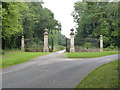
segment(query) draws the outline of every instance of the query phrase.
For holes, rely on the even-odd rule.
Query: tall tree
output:
[[[54,14],[49,9],[45,8],[42,7],[41,3],[37,2],[3,2],[2,5],[2,24],[3,22],[2,29],[2,36],[3,42],[2,44],[3,48],[20,48],[20,46],[21,36],[24,35],[25,37],[25,39],[29,39],[31,41],[30,44],[31,45],[36,42],[40,41],[41,45],[43,41],[43,39],[44,29],[47,28],[50,30],[54,30],[57,26],[61,31],[61,25],[56,19],[55,21]]]
[[[75,22],[79,23],[78,24],[77,33],[76,38],[95,38],[99,39],[99,37],[102,33],[104,40],[104,47],[107,47],[111,45],[116,46],[118,45],[117,41],[118,33],[118,19],[117,21],[118,17],[118,3],[112,2],[85,2],[87,3],[80,2],[76,2],[74,6],[74,12],[72,14],[74,18]]]

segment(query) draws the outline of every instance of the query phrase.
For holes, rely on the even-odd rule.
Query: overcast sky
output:
[[[62,28],[62,34],[63,34],[69,38],[70,38],[70,30],[71,28],[75,28],[76,23],[74,23],[73,18],[71,15],[71,14],[74,9],[73,10],[74,3],[77,1],[81,1],[79,0],[43,0],[44,2],[43,6],[49,9],[54,13],[55,19],[61,22]]]

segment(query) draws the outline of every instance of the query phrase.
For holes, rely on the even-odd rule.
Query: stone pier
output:
[[[44,34],[44,47],[43,52],[49,52],[48,45],[48,29],[43,30],[45,31]]]
[[[100,35],[100,52],[103,52],[103,35]]]
[[[71,38],[70,43],[70,52],[75,52],[74,45],[74,31],[73,33],[74,29],[71,29],[72,32],[70,34],[70,40]]]
[[[24,36],[22,36],[21,43],[21,50],[24,51]]]

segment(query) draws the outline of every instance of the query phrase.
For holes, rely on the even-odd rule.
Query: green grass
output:
[[[67,58],[92,58],[105,56],[109,55],[118,54],[118,51],[105,51],[103,52],[67,52],[66,54]]]
[[[37,58],[35,57],[46,55],[51,53],[47,52],[30,52],[16,51],[10,51],[6,52],[3,56],[2,54],[2,68],[3,68],[14,65],[26,62],[31,60],[32,59]],[[0,63],[0,65],[1,65],[1,64]]]
[[[114,60],[116,61],[113,61],[109,63],[103,65],[99,67],[93,71],[79,83],[76,88],[118,88],[118,60]]]

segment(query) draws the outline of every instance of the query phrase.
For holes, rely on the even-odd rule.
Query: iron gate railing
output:
[[[75,51],[78,52],[90,52],[99,51],[99,40],[95,38],[75,38]]]

